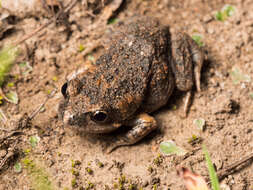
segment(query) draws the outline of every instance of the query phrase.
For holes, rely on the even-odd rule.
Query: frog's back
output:
[[[141,111],[147,112],[149,113],[154,111],[166,104],[174,88],[174,77],[172,73],[170,64],[172,63],[171,52],[171,37],[169,27],[161,25],[158,20],[147,17],[143,18],[137,18],[135,22],[130,23],[125,29],[125,35],[133,34],[135,36],[140,39],[144,39],[146,42],[143,47],[148,44],[153,47],[153,52],[150,52],[150,56],[152,56],[150,71],[151,74],[149,80],[148,86],[145,97],[144,101],[142,102]]]
[[[158,22],[155,20],[146,20],[138,19],[135,21],[130,23],[125,27],[120,28],[119,31],[106,54],[102,55],[96,62],[97,69],[92,76],[86,76],[90,78],[88,87],[85,92],[94,100],[90,102],[101,102],[109,108],[111,113],[115,119],[120,121],[131,118],[138,110],[146,112],[151,112],[157,109],[166,103],[169,89],[171,89],[173,85],[169,82],[171,77],[170,68],[168,65],[168,55],[167,57],[169,38],[169,31],[167,27],[160,27]]]

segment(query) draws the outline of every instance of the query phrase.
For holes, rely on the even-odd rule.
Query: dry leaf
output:
[[[192,173],[191,171],[186,168],[182,167],[178,167],[177,170],[178,175],[182,178],[187,189],[188,190],[208,190],[207,184],[206,183],[203,177],[197,174]]]

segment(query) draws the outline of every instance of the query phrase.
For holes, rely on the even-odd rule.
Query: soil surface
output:
[[[253,68],[253,0],[215,0],[211,1],[201,0],[158,0],[154,1],[148,0],[123,1],[119,0],[81,0],[68,13],[20,45],[21,52],[19,57],[2,89],[4,94],[11,90],[18,92],[19,104],[13,104],[4,100],[0,108],[6,116],[13,120],[26,119],[26,112],[29,116],[42,103],[53,90],[57,89],[56,93],[46,103],[32,121],[21,126],[16,124],[8,125],[1,125],[0,133],[1,137],[0,146],[0,190],[21,189],[19,190],[36,189],[144,189],[179,190],[184,189],[183,182],[176,174],[176,166],[182,165],[207,178],[208,174],[205,161],[201,147],[205,144],[218,171],[225,169],[237,161],[253,152]],[[191,36],[197,35],[201,36],[205,53],[205,62],[203,67],[201,84],[202,92],[195,94],[187,118],[182,118],[185,93],[175,90],[167,106],[153,114],[159,124],[159,129],[153,132],[140,142],[132,146],[121,147],[109,154],[104,153],[103,147],[114,138],[115,133],[107,135],[93,135],[79,133],[68,127],[63,127],[62,121],[58,117],[57,109],[61,96],[60,89],[65,80],[67,75],[87,62],[94,62],[105,50],[105,44],[110,41],[110,33],[116,29],[117,24],[137,15],[145,15],[158,18],[163,24],[169,25],[172,33],[178,30],[184,31]],[[38,4],[36,9],[24,8],[23,12],[9,10],[0,12],[0,46],[17,41],[51,19],[61,8],[60,4],[56,1],[44,1],[44,5]],[[253,164],[249,161],[242,167],[228,175],[221,181],[228,189],[239,190],[253,190]],[[179,146],[187,150],[188,154],[184,156],[163,156],[159,149],[159,143],[172,140]],[[235,13],[224,21],[215,20],[215,13],[221,10],[228,3],[235,8]],[[194,125],[193,121],[202,117],[205,121],[205,127],[202,132]],[[28,67],[20,67],[25,62],[33,68],[28,71]],[[31,143],[31,137],[36,137],[39,142]],[[53,5],[54,10],[47,9],[47,3]],[[68,0],[62,0],[64,6],[68,4]],[[21,163],[21,172],[19,169],[17,163]]]

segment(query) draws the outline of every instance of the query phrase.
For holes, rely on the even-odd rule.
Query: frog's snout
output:
[[[66,127],[67,125],[81,127],[87,126],[87,123],[85,114],[76,114],[70,111],[67,111],[67,109],[64,113],[63,118],[63,122]]]

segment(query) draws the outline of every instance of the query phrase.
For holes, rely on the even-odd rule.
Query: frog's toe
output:
[[[184,110],[182,117],[185,118],[186,118],[188,113],[191,102],[192,94],[192,90],[188,91],[188,93],[187,91],[185,100],[184,105],[184,109],[183,112]]]
[[[107,145],[104,150],[106,154],[110,154],[112,152],[116,149],[122,146],[125,146],[133,144],[128,142],[127,141],[122,139],[120,139],[116,140],[113,144],[111,142],[110,145]]]
[[[129,125],[133,125],[134,127],[130,130],[123,136],[118,137],[114,143],[110,146],[108,148],[105,153],[109,153],[121,146],[125,146],[134,144],[142,139],[148,134],[152,131],[157,128],[156,121],[153,117],[145,113],[141,113],[143,114],[139,114],[136,118],[129,122]]]

